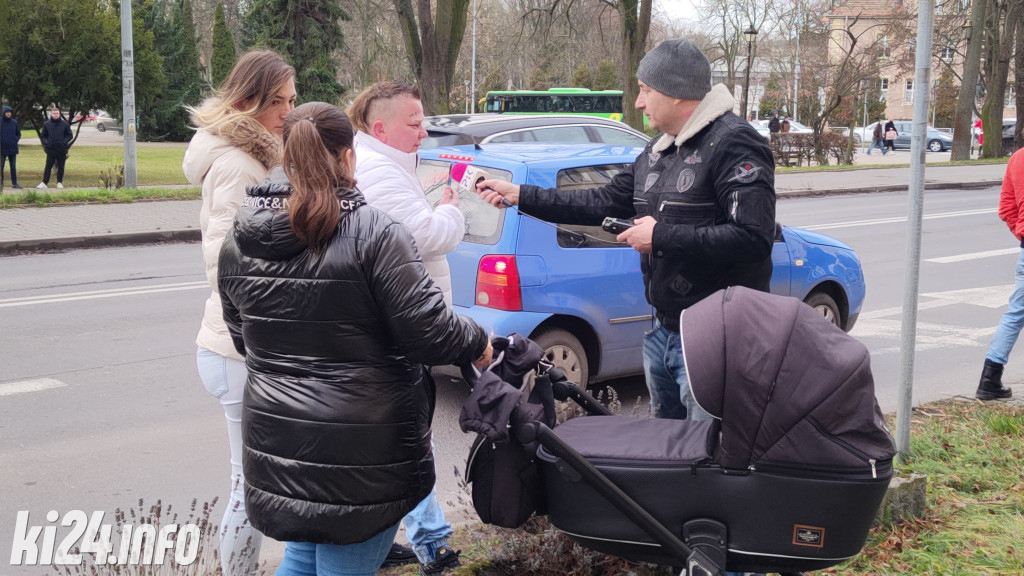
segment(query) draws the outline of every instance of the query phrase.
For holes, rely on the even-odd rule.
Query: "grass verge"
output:
[[[68,187],[101,187],[99,174],[123,163],[124,151],[122,146],[72,146],[66,163],[63,184]],[[138,186],[188,185],[181,168],[186,148],[177,146],[136,146]],[[20,145],[17,160],[19,184],[27,188],[41,183],[47,155],[39,145]],[[50,186],[56,186],[55,168],[51,175]],[[10,176],[5,173],[5,181]]]
[[[201,189],[197,187],[187,187],[185,188],[146,188],[107,190],[101,189],[53,191],[45,192],[28,189],[22,192],[0,195],[0,209],[35,206],[40,207],[72,204],[93,203],[91,204],[126,203],[141,200],[192,200],[201,198]]]
[[[1024,406],[961,400],[952,400],[924,405],[912,413],[912,471],[928,475],[928,517],[917,521],[872,529],[863,553],[852,561],[816,574],[871,576],[962,574],[1024,575],[1024,473]],[[451,540],[452,547],[462,550],[463,566],[450,574],[454,576],[474,574],[532,576],[579,575],[607,576],[618,575],[654,576],[671,574],[668,568],[637,564],[586,550],[549,526],[544,519],[533,518],[520,530],[507,530],[474,523],[457,530]],[[417,574],[417,565],[383,569],[378,574],[393,576]]]

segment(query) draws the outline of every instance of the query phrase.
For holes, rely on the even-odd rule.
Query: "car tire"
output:
[[[932,152],[940,152],[944,150],[943,144],[939,139],[934,139],[928,142],[928,149]]]
[[[566,378],[581,388],[586,389],[589,378],[589,362],[584,348],[578,339],[567,331],[556,328],[547,328],[537,332],[530,338],[544,350],[544,358],[565,373]]]
[[[839,308],[834,299],[829,295],[823,292],[813,292],[803,301],[808,305],[815,309],[824,316],[824,318],[840,329],[843,329]]]
[[[102,133],[106,131],[105,125],[101,123],[96,126],[97,130]]]

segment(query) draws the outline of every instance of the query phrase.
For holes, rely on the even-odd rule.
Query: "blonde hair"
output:
[[[284,85],[295,78],[295,70],[276,52],[266,49],[248,51],[240,57],[230,73],[216,91],[214,96],[208,99],[198,108],[188,107],[196,126],[200,128],[216,128],[224,125],[241,116],[256,117],[266,110]],[[241,110],[235,106],[247,101],[249,107]]]
[[[371,134],[371,115],[377,111],[380,105],[400,96],[408,96],[420,101],[420,93],[415,86],[406,82],[378,82],[363,90],[348,107],[347,112],[352,124],[356,129]]]
[[[295,108],[285,120],[283,130],[284,146],[283,167],[293,189],[288,201],[289,222],[294,232],[313,252],[319,252],[333,236],[340,219],[339,190],[355,187],[355,179],[341,160],[345,153],[353,148],[354,132],[350,120],[340,108],[323,102],[311,102]]]

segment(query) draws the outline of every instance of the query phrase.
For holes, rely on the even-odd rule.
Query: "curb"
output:
[[[165,242],[196,242],[201,240],[201,232],[198,228],[190,229],[95,235],[6,241],[0,241],[0,254],[8,255],[23,252],[29,252],[51,250],[63,250],[77,248],[90,248],[147,244],[155,244]]]
[[[9,255],[24,252],[131,245],[154,244],[166,242],[196,242],[201,240],[201,231],[197,228],[188,229],[95,235],[4,241],[0,241],[0,255]],[[777,199],[795,198],[807,198],[880,192],[900,192],[908,190],[908,186],[903,184],[841,189],[817,190],[794,190],[777,192]],[[967,182],[933,182],[925,184],[925,190],[956,188],[961,189],[979,189],[1002,185],[1002,180],[987,180]]]

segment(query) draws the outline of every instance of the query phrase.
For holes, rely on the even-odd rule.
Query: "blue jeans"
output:
[[[422,501],[402,520],[406,530],[406,535],[412,546],[420,562],[425,564],[434,560],[436,550],[442,546],[447,546],[447,539],[452,533],[451,524],[446,521],[444,514],[437,499],[436,485],[427,497]]]
[[[373,576],[386,557],[398,531],[398,523],[361,543],[345,545],[317,544],[302,542],[287,542],[284,557],[274,576]]]
[[[647,386],[650,392],[652,413],[657,418],[704,420],[711,419],[710,415],[697,404],[690,389],[684,361],[680,334],[665,328],[657,321],[654,329],[644,335],[643,352],[644,367]]]
[[[883,156],[887,154],[888,150],[883,140],[873,140],[867,151],[867,155],[871,155],[872,149],[877,148],[882,151]]]
[[[203,385],[210,394],[218,399],[224,411],[227,424],[230,453],[231,477],[231,489],[220,527],[220,557],[224,576],[240,576],[256,572],[262,541],[262,534],[253,528],[247,518],[244,496],[244,480],[242,470],[242,402],[247,376],[247,369],[245,363],[199,347],[196,352],[197,366]]]
[[[986,358],[991,361],[1003,365],[1007,364],[1009,355],[1024,325],[1024,248],[1020,253],[1015,267],[1014,288],[1009,300],[1009,307],[1002,317],[992,340]]]

